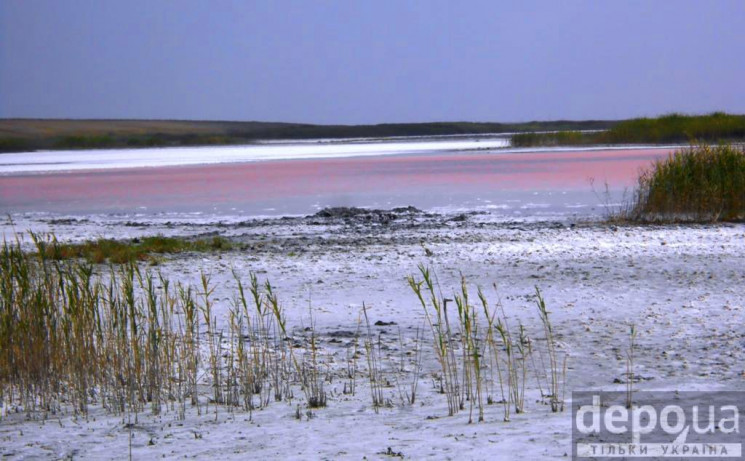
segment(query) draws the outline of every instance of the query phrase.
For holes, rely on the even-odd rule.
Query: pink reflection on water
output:
[[[608,184],[611,189],[633,186],[640,168],[647,167],[654,160],[667,156],[673,149],[654,149],[511,153],[469,153],[277,161],[180,167],[164,167],[44,174],[31,174],[0,176],[0,209],[22,211],[65,209],[72,204],[78,209],[111,209],[153,206],[164,208],[185,205],[202,206],[223,203],[249,203],[260,200],[285,199],[315,195],[395,194],[401,192],[426,194],[437,190],[466,189],[475,193],[504,190],[570,190],[589,189],[590,177],[599,185]]]

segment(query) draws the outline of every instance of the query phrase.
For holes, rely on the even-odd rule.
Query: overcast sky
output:
[[[0,0],[0,117],[200,119],[284,121],[318,123],[370,123],[430,121],[514,121],[564,119],[613,119],[672,112],[702,113],[718,110],[745,114],[745,0],[662,1],[522,1],[470,0],[452,1],[174,0]]]

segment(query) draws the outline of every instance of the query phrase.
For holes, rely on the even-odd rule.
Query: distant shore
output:
[[[26,151],[104,148],[118,148],[229,145],[248,144],[263,140],[338,139],[349,138],[380,138],[422,136],[504,134],[508,133],[573,130],[604,130],[616,125],[617,121],[551,121],[507,123],[449,122],[380,124],[372,125],[318,125],[291,123],[220,121],[134,120],[71,120],[49,119],[0,119],[0,152],[22,152]]]
[[[745,115],[714,112],[706,115],[693,115],[673,113],[653,118],[644,117],[624,120],[537,121],[510,123],[472,122],[391,123],[368,125],[320,125],[293,123],[245,121],[135,120],[33,119],[0,119],[0,153],[51,150],[243,145],[274,141],[296,141],[332,142],[336,140],[388,140],[400,138],[424,138],[450,136],[492,136],[509,137],[513,147],[596,146],[631,144],[649,144],[741,142],[745,139]]]

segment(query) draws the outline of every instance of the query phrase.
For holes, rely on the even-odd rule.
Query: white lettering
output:
[[[723,406],[721,409],[722,412],[728,411],[732,411],[732,419],[722,418],[719,423],[719,428],[721,432],[726,433],[739,433],[739,415],[738,408],[732,404],[728,406]],[[731,428],[726,427],[727,422],[732,424]]]
[[[685,415],[684,410],[679,406],[673,405],[671,406],[665,406],[660,414],[660,427],[669,434],[676,434],[682,431],[685,426]],[[675,425],[671,427],[669,419],[671,414],[675,414],[676,420]]]
[[[657,423],[657,415],[656,410],[651,406],[646,405],[639,407],[634,407],[632,410],[632,443],[640,443],[640,434],[648,434],[653,431]],[[646,414],[649,417],[646,425],[642,425],[642,415]]]
[[[624,406],[618,405],[614,405],[605,410],[604,421],[607,430],[613,434],[621,434],[628,431],[626,424],[616,426],[616,423],[627,422],[628,420],[628,411]]]
[[[709,411],[709,416],[707,426],[703,427],[699,425],[700,418],[699,417],[699,410],[698,406],[693,406],[692,411],[692,420],[693,427],[695,432],[699,434],[703,434],[708,432],[713,433],[715,432],[716,421],[715,416],[715,407],[712,405],[708,407]]]
[[[575,423],[578,430],[583,434],[596,433],[600,433],[600,397],[595,394],[592,398],[592,405],[582,405],[577,411],[575,419]],[[591,425],[585,425],[585,415],[589,414],[591,417]]]

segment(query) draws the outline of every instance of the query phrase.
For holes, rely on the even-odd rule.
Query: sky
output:
[[[670,113],[745,112],[745,3],[741,0],[575,1],[421,0],[294,0],[0,0],[0,118],[98,118],[278,121],[329,124],[353,124],[442,121],[484,121],[507,122],[565,119],[616,119]]]

